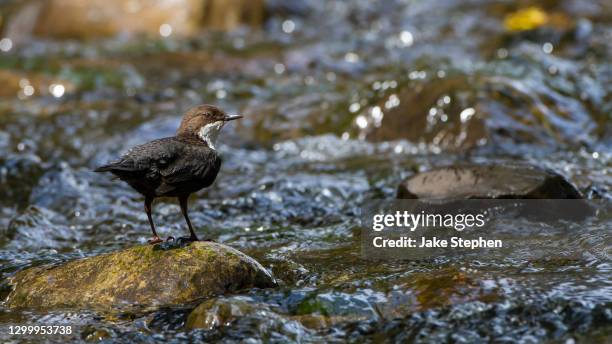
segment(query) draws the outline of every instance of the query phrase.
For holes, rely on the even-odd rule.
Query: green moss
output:
[[[326,305],[319,300],[315,298],[310,298],[301,302],[298,306],[296,310],[296,315],[303,315],[316,313],[321,315],[328,316],[329,314]]]
[[[251,258],[229,247],[215,243],[197,242],[185,247],[165,250],[150,246],[139,246],[103,255],[72,261],[56,267],[44,267],[27,269],[16,274],[11,283],[13,289],[7,300],[7,306],[14,308],[94,307],[107,309],[116,306],[135,305],[143,306],[181,304],[214,294],[254,287],[262,288],[275,286],[274,280],[264,268]]]

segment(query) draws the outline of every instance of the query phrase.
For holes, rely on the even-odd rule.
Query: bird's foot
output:
[[[153,238],[148,240],[148,242],[150,245],[154,245],[160,243],[164,242],[163,241],[159,236],[154,236]]]
[[[166,249],[173,248],[177,248],[184,247],[188,245],[192,242],[199,241],[196,237],[187,236],[181,237],[176,238],[172,236],[169,236],[161,246]]]
[[[175,238],[172,236],[170,236],[164,241],[158,237],[156,242],[155,240],[154,243],[162,243],[155,247],[158,247],[162,250],[166,250],[180,248],[187,246],[192,242],[198,241],[215,242],[214,240],[210,239],[199,240],[197,237],[189,236]],[[153,239],[148,242],[153,243]]]
[[[216,243],[216,241],[210,238],[205,238],[201,240],[198,241],[208,242],[211,242]]]
[[[196,237],[192,236],[184,236],[176,239],[176,242],[179,243],[188,243],[197,241],[201,241]]]

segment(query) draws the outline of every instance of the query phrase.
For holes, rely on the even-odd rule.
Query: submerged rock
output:
[[[184,247],[138,246],[115,252],[73,261],[57,266],[44,266],[31,268],[17,273],[11,280],[10,284],[13,288],[6,301],[6,305],[11,308],[54,308],[63,307],[105,309],[133,305],[144,307],[187,303],[203,297],[251,288],[261,288],[274,287],[276,283],[271,274],[252,258],[228,246],[209,242],[196,242]]]
[[[375,106],[364,109],[354,121],[360,135],[364,135],[369,141],[380,142],[402,139],[421,144],[433,145],[444,151],[468,151],[486,145],[509,148],[515,145],[537,145],[538,149],[547,148],[553,150],[561,146],[597,140],[606,117],[598,106],[591,107],[588,102],[596,103],[600,100],[577,101],[579,95],[564,93],[558,85],[573,85],[580,75],[560,72],[552,76],[549,67],[551,63],[540,50],[523,52],[525,58],[539,61],[529,66],[493,64],[500,72],[491,74],[483,70],[478,73],[410,80],[380,100]],[[518,82],[512,74],[523,67],[530,82]],[[592,90],[603,89],[602,85],[594,84]]]
[[[187,318],[185,325],[187,329],[203,328],[207,330],[211,330],[222,325],[232,322],[238,318],[257,311],[262,312],[270,312],[265,305],[258,305],[252,304],[244,300],[234,300],[216,299],[212,299],[204,302],[194,309]]]
[[[417,174],[404,180],[398,187],[397,198],[406,199],[496,199],[513,198],[536,199],[575,199],[582,198],[576,188],[561,176],[551,171],[541,169],[527,165],[463,165],[461,166],[443,167]]]
[[[379,117],[381,122],[377,124],[374,118],[374,125],[366,127],[368,141],[378,142],[401,139],[406,139],[412,142],[420,142],[437,145],[446,150],[466,150],[477,146],[486,143],[489,138],[489,131],[485,123],[488,112],[483,107],[477,96],[478,90],[484,87],[485,81],[481,78],[461,76],[450,78],[436,79],[408,88],[381,101],[372,111],[372,118]]]
[[[263,321],[267,323],[260,330],[268,329],[273,330],[282,326],[288,326],[304,330],[311,329],[318,329],[343,323],[379,318],[379,313],[373,308],[379,305],[376,301],[384,300],[385,296],[381,293],[365,291],[356,295],[348,293],[336,292],[313,294],[300,301],[300,291],[292,291],[294,298],[285,305],[289,311],[283,310],[255,300],[242,296],[223,297],[206,300],[193,310],[188,316],[185,322],[185,330],[200,329],[211,330],[229,325],[238,326],[238,322]]]

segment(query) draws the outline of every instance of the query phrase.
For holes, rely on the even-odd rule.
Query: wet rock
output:
[[[353,293],[335,292],[329,292],[313,294],[309,295],[297,305],[293,311],[297,316],[310,315],[324,315],[328,317],[326,321],[335,322],[333,318],[346,320],[371,319],[379,318],[381,315],[377,309],[378,303],[387,301],[384,293],[369,289],[364,289]]]
[[[262,311],[266,308],[265,305],[259,305],[259,307],[244,300],[235,300],[218,299],[214,300],[207,300],[194,309],[189,315],[185,324],[186,329],[190,329],[203,328],[207,330],[211,330],[217,327],[230,323],[238,318],[253,313],[258,307]]]
[[[83,39],[112,36],[123,33],[132,34],[146,34],[168,36],[172,34],[185,35],[193,34],[200,26],[222,30],[230,30],[244,24],[256,26],[262,24],[264,13],[264,0],[251,1],[243,0],[234,1],[212,0],[179,0],[175,1],[147,0],[136,1],[130,0],[50,0],[43,2],[27,2],[9,18],[4,35],[19,41],[29,34],[46,37]]]
[[[282,338],[280,342],[298,342],[309,329],[310,323],[324,323],[324,320],[314,320],[303,321],[303,317],[286,314],[283,310],[266,303],[258,302],[248,297],[237,296],[227,298],[223,297],[206,301],[194,309],[188,316],[184,326],[186,330],[201,329],[222,331],[220,332],[231,331],[236,328],[253,328],[263,338]]]
[[[241,296],[226,298],[219,298],[208,300],[202,303],[189,314],[185,323],[185,328],[190,330],[199,328],[209,330],[235,324],[249,318],[253,321],[265,321],[265,327],[291,326],[307,329],[318,329],[346,322],[375,318],[379,317],[373,307],[376,300],[381,301],[382,294],[371,295],[367,290],[357,295],[342,293],[327,293],[311,296],[296,305],[285,305],[291,309],[288,314],[277,308],[271,308],[268,304],[255,301]]]
[[[500,165],[466,165],[437,168],[429,171],[417,174],[404,180],[398,187],[397,198],[408,199],[498,199],[513,198],[536,199],[573,199],[582,198],[576,188],[561,176],[551,171],[541,169],[527,165]]]
[[[368,126],[366,138],[371,141],[383,141],[400,139],[437,145],[448,150],[461,150],[470,148],[488,140],[488,131],[484,120],[486,111],[482,110],[477,100],[477,90],[483,86],[483,80],[460,76],[451,78],[433,80],[428,82],[405,90],[396,95],[392,95],[385,99],[370,111],[373,126]]]
[[[406,284],[414,293],[416,300],[416,307],[423,309],[427,309],[441,307],[473,301],[493,302],[499,299],[499,296],[495,290],[488,290],[484,289],[480,280],[481,276],[476,273],[467,274],[454,267],[437,270],[433,273],[429,272],[422,272],[414,274]]]
[[[416,79],[400,85],[397,92],[390,93],[374,106],[364,109],[355,120],[355,126],[361,135],[374,142],[402,139],[435,146],[444,151],[463,151],[485,145],[489,145],[515,151],[515,145],[535,145],[553,150],[562,145],[590,142],[597,137],[605,120],[600,106],[588,105],[600,103],[601,98],[585,94],[587,102],[579,101],[572,83],[579,88],[582,81],[575,83],[582,77],[574,70],[568,69],[562,73],[557,71],[564,67],[555,65],[553,69],[549,68],[554,61],[538,46],[527,45],[520,49],[520,55],[536,63],[527,67],[511,61],[498,64],[494,74],[487,71],[470,75],[450,75],[440,78],[429,72],[413,72]],[[516,78],[522,67],[521,75],[528,75],[529,83]],[[597,92],[603,85],[594,84],[591,89]]]
[[[86,325],[81,332],[81,339],[82,339],[88,342],[97,341],[101,341],[106,339],[110,339],[113,337],[112,332],[107,329],[103,328],[99,329],[92,325]]]
[[[203,297],[251,288],[264,288],[276,286],[275,280],[259,263],[239,251],[224,245],[208,242],[195,242],[183,247],[145,246],[138,246],[102,255],[76,260],[57,266],[44,266],[31,268],[17,273],[10,281],[12,290],[7,298],[6,305],[12,308],[83,308],[106,309],[131,305],[144,307],[187,303]]]

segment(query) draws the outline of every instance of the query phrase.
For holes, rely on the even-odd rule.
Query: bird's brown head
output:
[[[203,104],[191,109],[186,112],[177,131],[177,136],[194,136],[198,137],[207,143],[209,147],[214,149],[215,142],[218,134],[226,122],[244,117],[240,115],[229,115],[220,109],[212,105]]]

